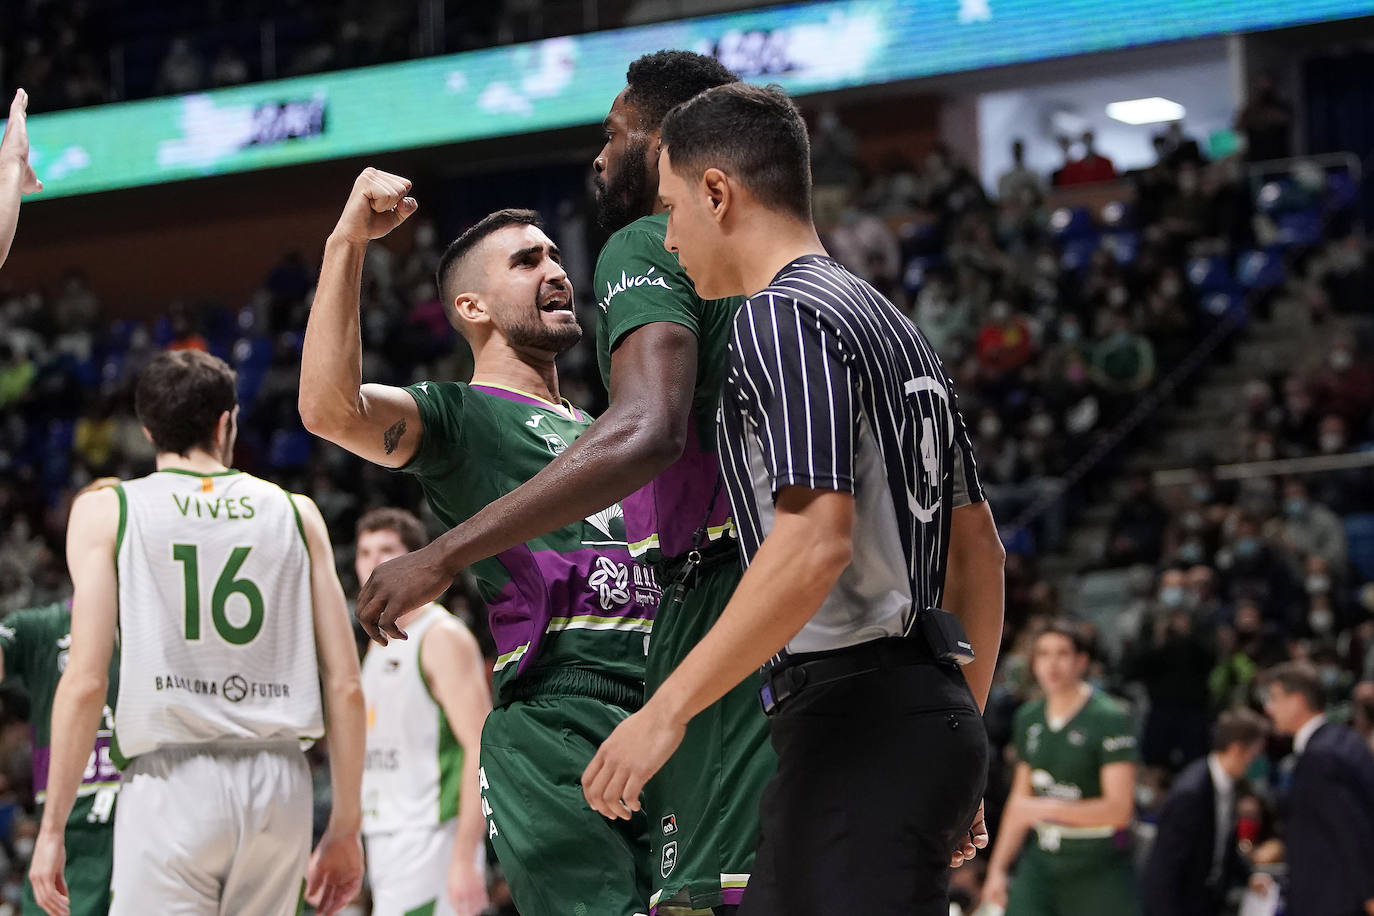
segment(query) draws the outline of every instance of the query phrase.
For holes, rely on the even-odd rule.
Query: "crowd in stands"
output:
[[[1097,567],[1132,567],[1133,593],[1101,629],[1093,681],[1137,702],[1147,774],[1139,800],[1146,818],[1171,774],[1206,751],[1209,724],[1224,707],[1253,703],[1256,672],[1281,660],[1306,658],[1319,666],[1341,711],[1374,730],[1374,680],[1374,574],[1369,543],[1351,544],[1350,516],[1374,511],[1374,482],[1365,468],[1239,481],[1216,474],[1216,462],[1349,453],[1374,441],[1374,378],[1367,339],[1359,335],[1374,269],[1353,219],[1353,185],[1316,168],[1255,189],[1234,158],[1210,163],[1180,128],[1157,138],[1158,163],[1121,176],[1106,207],[1055,206],[1056,189],[1117,175],[1088,135],[1065,143],[1065,166],[1050,177],[1026,169],[1023,157],[989,190],[953,151],[938,145],[918,164],[895,158],[874,170],[860,164],[856,140],[832,111],[817,119],[813,149],[817,215],[829,250],[907,310],[947,361],[978,456],[979,470],[1007,540],[1007,639],[988,724],[1001,753],[1008,743],[1012,710],[1031,693],[1026,640],[1036,622],[1075,610],[1072,594],[1039,572],[1040,556],[1059,545],[1077,504],[1111,499],[1117,506]],[[0,288],[0,614],[67,595],[61,543],[72,492],[96,475],[136,476],[150,469],[152,454],[131,411],[130,380],[147,358],[161,349],[195,347],[220,355],[238,370],[242,408],[237,466],[313,496],[329,524],[347,578],[354,522],[379,504],[424,509],[414,482],[355,458],[306,434],[295,411],[300,345],[316,272],[311,256],[287,252],[248,303],[172,303],[156,321],[113,320],[78,270],[42,291]],[[1331,337],[1319,361],[1251,381],[1235,430],[1236,452],[1201,461],[1187,486],[1160,490],[1143,473],[1127,477],[1123,462],[1139,432],[1085,475],[1076,467],[1160,381],[1177,370],[1211,332],[1267,315],[1278,300],[1300,302]],[[422,222],[408,251],[372,245],[365,270],[362,312],[366,378],[399,385],[423,378],[466,378],[471,357],[444,317],[431,277],[444,241]],[[7,704],[0,730],[0,858],[23,859],[27,805],[27,734]],[[593,409],[605,404],[589,336],[597,318],[594,308],[581,314],[589,339],[562,360],[564,395]],[[459,587],[449,600],[484,639],[484,617]],[[172,65],[167,79],[211,80],[204,58]],[[1252,798],[1262,824],[1255,845],[1272,833],[1271,796],[1258,790]],[[995,767],[989,802],[1005,794],[1005,768]]]

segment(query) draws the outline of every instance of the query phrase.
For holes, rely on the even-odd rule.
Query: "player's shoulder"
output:
[[[598,256],[596,270],[598,277],[621,269],[628,264],[646,261],[675,272],[681,271],[676,256],[666,250],[664,246],[666,235],[666,214],[654,214],[636,220],[617,230],[607,239]]]
[[[1023,731],[1035,722],[1044,722],[1046,701],[1044,697],[1038,697],[1022,703],[1016,710],[1013,719],[1014,727],[1018,732]]]
[[[19,634],[40,629],[67,630],[70,626],[70,607],[66,600],[49,604],[15,610],[0,619],[0,638],[12,639]]]
[[[1088,703],[1087,710],[1095,720],[1111,727],[1115,727],[1130,721],[1130,712],[1124,701],[1110,695],[1101,690],[1094,689]]]

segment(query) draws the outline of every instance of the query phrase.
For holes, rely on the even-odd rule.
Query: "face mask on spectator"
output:
[[[1334,615],[1329,609],[1319,608],[1311,611],[1308,616],[1308,624],[1315,633],[1324,635],[1332,630],[1334,623]]]
[[[1293,497],[1285,501],[1285,511],[1289,516],[1294,517],[1301,516],[1306,512],[1307,506],[1307,500],[1302,497]]]
[[[994,416],[989,416],[981,419],[978,427],[980,435],[985,438],[990,439],[996,438],[1001,433],[1001,424],[999,419]]]
[[[1339,687],[1343,679],[1343,675],[1340,668],[1332,665],[1324,665],[1319,670],[1319,675],[1324,687],[1329,691]]]
[[[1334,453],[1339,451],[1344,448],[1345,442],[1343,434],[1336,432],[1330,432],[1321,434],[1319,441],[1319,446],[1322,452],[1327,453]]]
[[[1318,573],[1307,575],[1305,585],[1306,589],[1309,594],[1324,594],[1330,591],[1331,583],[1329,576]]]
[[[1063,341],[1067,343],[1076,343],[1081,337],[1081,330],[1077,324],[1071,323],[1060,326],[1060,336]]]
[[[1247,536],[1240,538],[1235,542],[1234,551],[1236,557],[1242,559],[1251,559],[1258,555],[1260,548],[1260,544],[1257,538]]]
[[[17,858],[23,861],[28,861],[31,857],[35,844],[35,840],[30,837],[20,837],[14,840],[14,847]]]
[[[1212,490],[1210,486],[1204,483],[1197,483],[1192,486],[1191,490],[1191,494],[1194,501],[1202,504],[1209,503],[1212,498]]]
[[[1329,365],[1334,371],[1341,372],[1351,367],[1353,363],[1353,355],[1349,350],[1341,349],[1332,350],[1329,356]]]
[[[1190,565],[1194,565],[1202,562],[1204,555],[1204,550],[1201,544],[1196,541],[1187,541],[1180,546],[1178,550],[1178,556],[1181,561]]]
[[[1178,608],[1182,606],[1186,596],[1183,586],[1168,586],[1161,589],[1159,596],[1160,603],[1170,609]]]
[[[1047,437],[1053,432],[1054,422],[1052,418],[1048,414],[1038,413],[1031,417],[1028,423],[1028,429],[1031,435],[1038,437]]]

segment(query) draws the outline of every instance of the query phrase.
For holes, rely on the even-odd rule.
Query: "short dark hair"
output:
[[[708,89],[740,81],[737,76],[713,57],[683,50],[662,50],[639,58],[629,65],[626,76],[627,90],[624,100],[633,105],[641,119],[641,127],[648,130],[658,129],[669,110]]]
[[[1265,718],[1252,710],[1242,707],[1221,712],[1212,731],[1212,750],[1221,752],[1235,744],[1251,745],[1266,738],[1269,733],[1268,723]]]
[[[1319,673],[1315,667],[1308,662],[1290,661],[1275,666],[1263,677],[1266,685],[1278,684],[1286,693],[1301,695],[1309,709],[1315,712],[1322,712],[1326,706],[1326,692]]]
[[[387,530],[394,531],[408,551],[415,551],[425,546],[429,541],[423,524],[414,514],[403,509],[391,507],[383,507],[368,511],[357,522],[355,538],[371,532]]]
[[[777,86],[760,87],[742,83],[734,83],[709,89],[669,111],[663,122],[660,144],[668,149],[674,171],[694,182],[709,168],[718,168],[745,186],[763,205],[809,222],[811,218],[811,175],[809,138],[804,120],[792,100]]]
[[[436,285],[447,313],[452,307],[452,301],[457,291],[448,289],[467,256],[481,241],[499,230],[515,225],[530,225],[542,231],[544,227],[540,216],[534,210],[509,208],[496,211],[487,215],[470,227],[449,244],[441,256],[436,272]]]
[[[1082,625],[1068,618],[1060,617],[1048,620],[1037,629],[1034,636],[1035,641],[1045,635],[1059,635],[1070,641],[1076,654],[1083,655],[1091,654],[1091,647],[1089,638]]]
[[[237,403],[235,372],[222,360],[205,352],[193,349],[161,353],[138,373],[135,394],[135,411],[140,423],[147,429],[158,452],[187,455],[192,448],[208,448],[212,446],[217,424],[222,413],[233,410]]]

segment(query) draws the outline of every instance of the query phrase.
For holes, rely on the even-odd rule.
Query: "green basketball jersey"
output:
[[[637,685],[642,684],[647,641],[661,592],[652,570],[633,561],[626,547],[624,519],[618,503],[583,520],[474,564],[471,569],[488,609],[490,626],[499,652],[493,681],[499,699],[517,677],[558,668],[590,669]],[[495,385],[424,382],[406,388],[418,405],[424,429],[418,452],[402,470],[416,475],[436,516],[451,528],[533,477],[591,425],[591,417],[569,404],[554,405],[531,395]]]
[[[597,333],[598,358],[603,380],[609,389],[611,354],[631,331],[654,322],[671,322],[689,328],[698,338],[697,373],[687,445],[680,459],[639,491],[624,500],[625,520],[631,553],[649,563],[671,558],[690,550],[694,533],[706,521],[710,540],[733,534],[727,497],[719,490],[720,471],[715,449],[715,425],[721,390],[726,371],[732,319],[743,299],[700,300],[691,281],[674,254],[664,249],[667,213],[643,217],[614,233],[601,251],[595,270],[595,288],[600,312]]]
[[[1019,757],[1031,767],[1031,785],[1034,796],[1070,801],[1101,797],[1102,793],[1100,774],[1102,766],[1110,763],[1137,761],[1137,744],[1128,714],[1116,700],[1094,690],[1082,708],[1057,730],[1046,719],[1046,702],[1043,698],[1023,704],[1017,711],[1014,722],[1014,736]],[[1110,826],[1073,828],[1063,827],[1052,829],[1056,837],[1092,839],[1110,838],[1116,831]],[[1041,829],[1043,846],[1047,831]]]
[[[45,606],[15,611],[0,621],[0,649],[3,653],[6,678],[21,681],[29,697],[33,782],[36,803],[44,804],[50,761],[51,712],[57,684],[66,665],[70,644],[70,606],[67,601]],[[112,661],[107,701],[68,826],[109,823],[119,782],[118,771],[111,759],[112,719],[111,707],[117,694],[118,678],[117,662]]]

